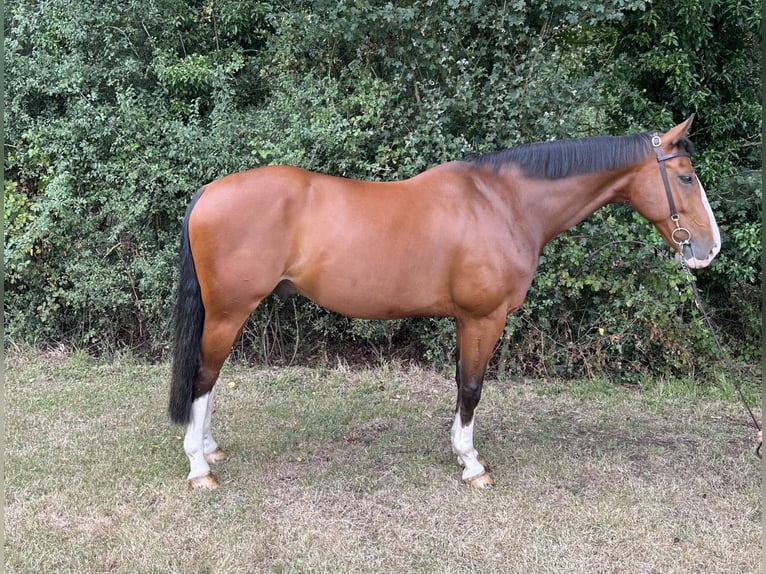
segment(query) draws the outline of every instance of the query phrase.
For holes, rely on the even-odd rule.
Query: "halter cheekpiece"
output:
[[[675,224],[675,228],[671,234],[671,238],[683,251],[683,247],[690,244],[691,235],[688,229],[680,226],[678,213],[671,191],[668,177],[664,161],[677,157],[690,157],[688,153],[679,151],[663,155],[661,149],[662,142],[659,135],[653,134],[651,141],[652,145],[655,151],[663,182],[670,210],[670,218]]]

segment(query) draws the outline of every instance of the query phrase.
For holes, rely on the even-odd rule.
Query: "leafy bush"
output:
[[[37,5],[16,0],[6,5],[5,325],[10,337],[64,342],[106,352],[127,345],[152,356],[162,356],[169,345],[168,319],[174,285],[179,224],[187,202],[198,186],[227,173],[270,163],[287,163],[347,177],[371,179],[403,179],[441,162],[530,141],[666,128],[697,111],[693,137],[700,153],[695,162],[724,232],[724,249],[715,265],[698,273],[701,287],[732,352],[750,361],[760,357],[760,127],[761,99],[755,82],[760,63],[758,3],[722,1],[655,5],[636,0],[607,3],[548,1],[532,6],[525,3],[300,1],[288,8],[252,0],[84,3],[60,0]],[[526,307],[509,319],[495,367],[507,373],[638,373],[703,371],[716,355],[697,323],[685,284],[656,233],[625,207],[610,206],[547,246]],[[284,361],[337,344],[369,348],[380,357],[402,347],[439,365],[452,361],[454,325],[445,319],[369,323],[338,317],[302,300],[282,302],[270,298],[258,309],[237,346],[238,353],[263,361]]]

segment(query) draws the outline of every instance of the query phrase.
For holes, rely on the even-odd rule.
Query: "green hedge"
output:
[[[667,128],[696,111],[693,139],[699,151],[695,163],[723,230],[724,247],[715,265],[697,274],[705,297],[732,353],[748,362],[760,358],[760,90],[756,81],[760,67],[760,3],[727,1],[646,3],[642,1],[507,3],[456,0],[397,2],[293,2],[292,7],[244,0],[87,2],[56,0],[42,4],[12,0],[5,6],[5,329],[11,339],[67,343],[105,353],[127,347],[152,357],[163,356],[170,344],[169,326],[180,221],[189,198],[200,185],[230,172],[272,163],[286,163],[348,177],[382,180],[404,178],[442,162],[530,141]],[[495,367],[510,373],[661,373],[705,372],[716,354],[698,325],[683,280],[656,232],[624,206],[609,206],[547,246],[525,308],[509,319]],[[268,300],[255,314],[236,349],[258,361],[285,361],[300,353],[338,346],[370,349],[381,357],[404,348],[435,363],[451,362],[453,325],[442,319],[373,323],[334,316],[308,302]]]

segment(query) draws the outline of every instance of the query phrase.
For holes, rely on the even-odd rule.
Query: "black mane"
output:
[[[502,151],[479,155],[469,156],[464,159],[475,167],[490,166],[496,171],[509,164],[514,164],[521,168],[526,176],[555,179],[598,171],[607,171],[616,169],[642,161],[652,151],[650,132],[624,136],[606,136],[525,144]],[[693,147],[689,139],[682,139],[678,145],[679,149],[692,155]]]

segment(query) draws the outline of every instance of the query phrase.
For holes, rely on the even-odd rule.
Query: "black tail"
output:
[[[188,228],[189,217],[194,206],[205,189],[201,188],[197,193],[188,206],[182,226],[181,241],[179,257],[180,261],[180,272],[175,298],[174,315],[175,341],[168,410],[171,420],[178,424],[188,424],[191,416],[193,387],[200,363],[200,347],[205,316],[205,312],[190,246]]]

